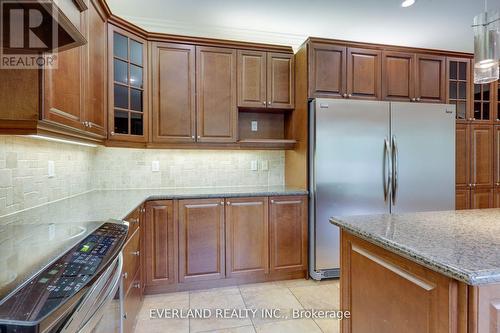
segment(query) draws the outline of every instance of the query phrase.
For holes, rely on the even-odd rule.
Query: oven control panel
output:
[[[128,228],[125,224],[111,223],[105,223],[81,241],[52,264],[35,276],[20,289],[0,305],[0,332],[2,332],[2,323],[17,322],[22,325],[27,322],[36,323],[52,312],[66,303],[79,293],[83,294],[91,287],[92,283],[119,254],[127,237]]]

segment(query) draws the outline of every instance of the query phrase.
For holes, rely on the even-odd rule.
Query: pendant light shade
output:
[[[474,54],[475,58],[474,69],[474,83],[480,84],[492,82],[498,80],[499,76],[500,42],[500,17],[498,12],[485,12],[474,17],[474,22],[473,26],[474,34]]]

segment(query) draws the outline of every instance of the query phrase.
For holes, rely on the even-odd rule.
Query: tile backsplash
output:
[[[133,149],[98,147],[97,148],[54,142],[26,137],[8,136],[0,136],[0,216],[95,189],[152,188],[235,186],[284,185],[284,151],[194,150]],[[55,175],[49,178],[48,167],[49,161],[54,161]],[[152,172],[152,161],[159,161],[159,171]],[[257,161],[257,171],[251,171],[251,161]]]

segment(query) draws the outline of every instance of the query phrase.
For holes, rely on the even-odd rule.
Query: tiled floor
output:
[[[223,319],[210,318],[206,319],[150,319],[150,309],[273,309],[279,308],[282,317],[290,317],[291,310],[298,309],[339,310],[339,286],[337,280],[317,282],[316,280],[294,280],[263,283],[197,291],[146,296],[136,327],[136,333],[196,333],[200,332],[209,333],[320,333],[339,333],[339,321],[335,319],[304,319],[266,318],[258,315],[253,318]]]

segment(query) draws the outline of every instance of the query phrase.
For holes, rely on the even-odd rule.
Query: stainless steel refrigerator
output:
[[[315,279],[338,277],[340,264],[339,229],[328,222],[331,216],[338,216],[448,210],[455,210],[455,106],[442,104],[324,99],[316,99],[310,102],[309,137],[310,243],[310,276]]]

